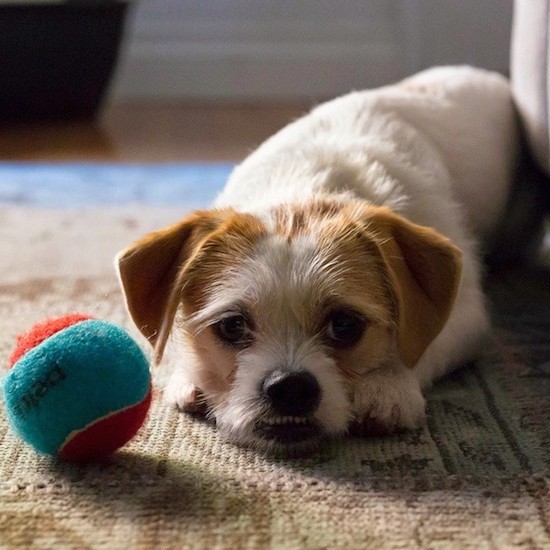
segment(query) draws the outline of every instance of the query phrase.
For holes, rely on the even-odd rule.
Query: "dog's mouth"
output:
[[[279,444],[288,445],[307,442],[317,438],[322,435],[322,431],[318,423],[313,417],[298,416],[275,416],[260,420],[256,425],[255,430],[256,434],[262,438]]]

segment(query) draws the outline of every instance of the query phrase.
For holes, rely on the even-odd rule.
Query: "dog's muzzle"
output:
[[[258,423],[257,430],[262,437],[284,444],[298,443],[306,441],[320,435],[320,427],[313,417],[321,400],[321,389],[317,380],[312,374],[304,370],[294,371],[276,370],[269,373],[261,382],[260,391],[262,399],[269,407],[270,413]]]

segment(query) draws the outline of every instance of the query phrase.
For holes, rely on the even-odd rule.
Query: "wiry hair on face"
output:
[[[281,205],[261,214],[236,212],[230,209],[196,213],[174,227],[149,237],[128,250],[121,256],[121,278],[125,286],[130,310],[146,335],[156,339],[157,350],[162,350],[177,313],[177,329],[193,359],[186,368],[192,384],[198,388],[221,430],[232,440],[272,447],[279,444],[267,435],[280,425],[289,430],[310,429],[312,443],[327,435],[344,434],[352,417],[354,388],[368,371],[390,364],[413,366],[445,321],[456,290],[460,272],[457,253],[447,241],[430,230],[416,226],[383,208],[371,207],[359,201],[317,200],[305,203]],[[297,373],[317,390],[313,410],[297,415],[278,412],[265,396],[265,383],[274,374]]]

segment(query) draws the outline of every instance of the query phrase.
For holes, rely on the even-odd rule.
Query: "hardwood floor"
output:
[[[95,122],[64,122],[0,126],[0,161],[89,162],[182,162],[203,161],[236,162],[245,157],[247,153],[280,128],[306,111],[308,105],[288,104],[269,105],[247,104],[225,105],[218,104],[134,103],[107,106]]]

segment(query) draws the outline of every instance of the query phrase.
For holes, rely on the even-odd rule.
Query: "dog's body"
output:
[[[345,433],[352,424],[369,433],[416,427],[425,419],[422,391],[434,379],[475,356],[489,326],[480,283],[479,247],[489,242],[501,218],[518,160],[519,138],[508,82],[497,74],[465,67],[430,69],[393,86],[351,94],[322,105],[276,134],[236,168],[212,211],[196,213],[171,228],[147,237],[119,255],[121,277],[132,316],[143,333],[155,344],[159,358],[176,317],[187,351],[166,390],[167,398],[182,409],[193,409],[202,402],[224,433],[235,440],[262,446],[305,447],[325,436]]]

